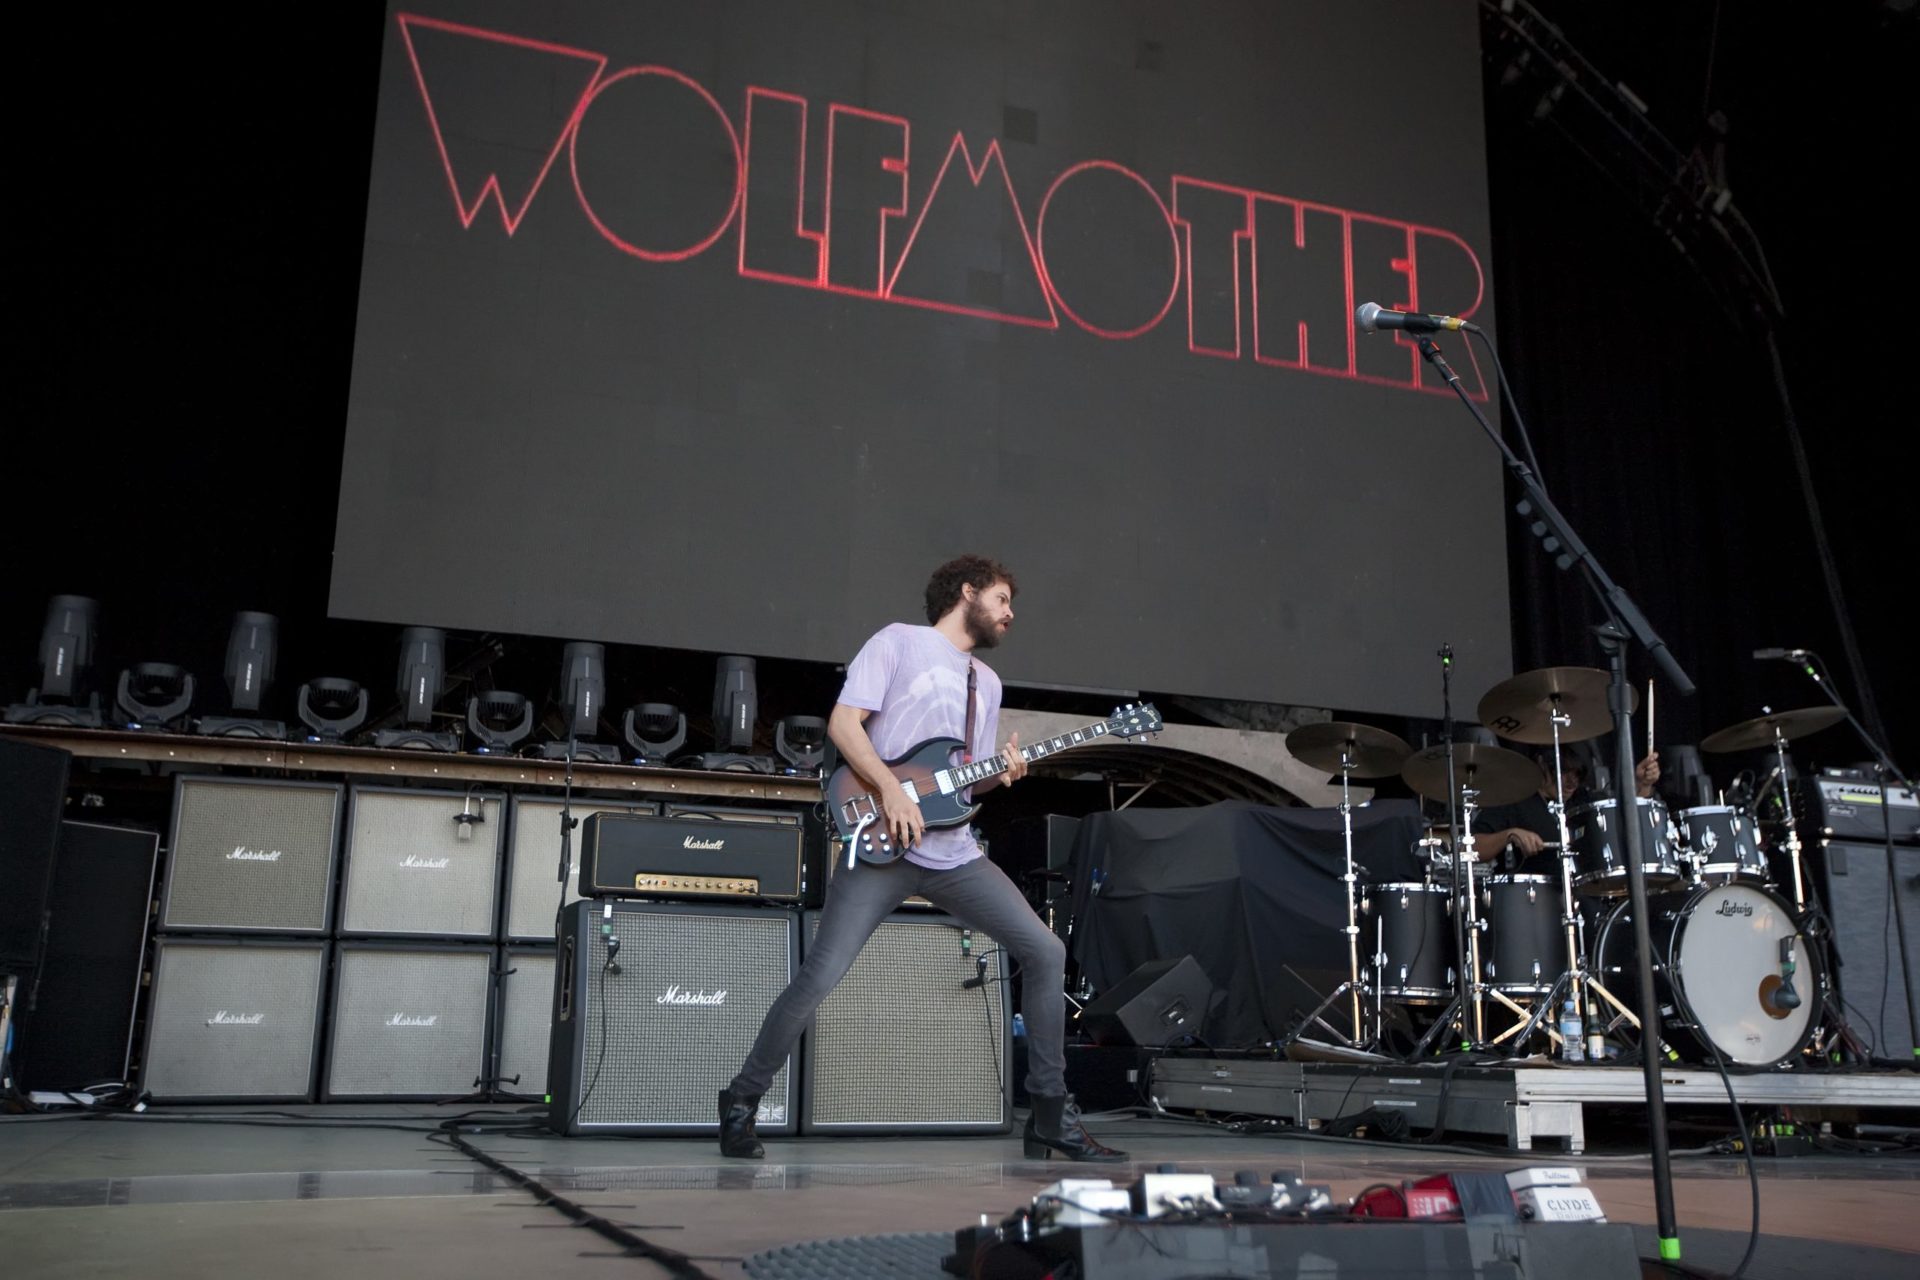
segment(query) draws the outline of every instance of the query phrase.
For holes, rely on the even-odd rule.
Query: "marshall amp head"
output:
[[[592,814],[583,825],[579,888],[582,897],[706,898],[762,898],[797,902],[804,896],[804,822],[798,812],[712,810],[711,817],[692,814],[658,816],[609,812]]]

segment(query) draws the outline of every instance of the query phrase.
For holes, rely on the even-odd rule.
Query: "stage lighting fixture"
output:
[[[827,721],[818,717],[791,715],[780,720],[776,727],[775,748],[779,757],[787,763],[786,774],[820,775],[824,763],[827,738]]]
[[[467,710],[467,727],[478,743],[473,749],[477,754],[508,754],[533,731],[534,705],[522,694],[507,691],[496,690],[475,695],[469,699]]]
[[[675,705],[658,703],[641,703],[627,710],[622,723],[624,739],[636,754],[632,762],[637,765],[664,765],[674,753],[684,745],[687,734],[686,716]]]
[[[163,731],[184,731],[187,712],[191,704],[195,688],[194,677],[180,666],[166,663],[141,663],[122,671],[118,680],[116,707],[128,730]]]
[[[235,614],[226,651],[224,675],[236,716],[201,716],[195,729],[203,735],[283,739],[287,737],[286,723],[243,714],[259,712],[274,681],[278,644],[278,619],[272,614],[242,610]]]
[[[603,645],[591,642],[570,642],[564,647],[560,675],[561,712],[568,740],[541,743],[537,752],[542,758],[563,759],[568,757],[615,764],[622,763],[622,753],[616,744],[594,741],[605,697],[605,650]]]
[[[460,749],[458,730],[434,731],[431,727],[434,708],[445,688],[445,633],[437,628],[416,626],[403,629],[395,688],[402,701],[402,728],[379,728],[371,735],[371,744],[381,749],[403,748],[452,752]]]
[[[89,597],[61,595],[51,598],[43,625],[38,653],[40,670],[38,685],[28,691],[26,702],[5,708],[4,721],[11,723],[38,723],[94,728],[104,725],[98,697],[90,687],[99,603]]]
[[[713,737],[716,750],[699,757],[699,767],[710,770],[773,773],[774,761],[769,757],[746,754],[753,741],[753,730],[757,712],[756,664],[753,658],[741,656],[723,656],[718,659],[713,706]]]
[[[312,742],[336,743],[363,724],[367,715],[369,699],[367,691],[357,682],[347,678],[320,677],[303,684],[298,692],[297,711],[300,719],[312,732],[307,739]]]

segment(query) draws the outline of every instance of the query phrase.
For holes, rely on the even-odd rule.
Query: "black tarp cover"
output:
[[[1109,989],[1146,961],[1192,955],[1215,985],[1215,1002],[1202,1036],[1214,1049],[1243,1048],[1282,1038],[1321,997],[1283,971],[1289,965],[1322,994],[1330,993],[1348,974],[1342,819],[1338,809],[1281,808],[1234,801],[1196,808],[1126,810],[1093,814],[1081,822],[1072,851],[1074,957],[1096,990]],[[1414,852],[1423,828],[1417,805],[1409,800],[1386,800],[1355,808],[1353,816],[1356,867],[1361,884],[1420,879],[1424,868]],[[1362,920],[1362,964],[1372,949],[1372,932]]]

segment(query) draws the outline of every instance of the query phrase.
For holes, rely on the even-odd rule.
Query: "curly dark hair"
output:
[[[972,586],[978,590],[984,590],[996,582],[1005,582],[1011,595],[1017,595],[1018,588],[1014,576],[1003,564],[986,557],[968,554],[945,563],[934,571],[925,590],[926,615],[929,623],[936,623],[962,598],[964,586]]]

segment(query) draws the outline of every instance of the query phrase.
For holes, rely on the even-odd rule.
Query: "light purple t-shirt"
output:
[[[935,628],[896,623],[881,629],[863,646],[850,665],[838,702],[871,712],[863,726],[882,760],[893,760],[929,738],[946,737],[965,739],[967,673],[969,657]],[[981,855],[970,826],[927,830],[920,844],[906,855],[910,862],[932,869],[948,869]],[[999,676],[974,656],[976,709],[972,749],[975,760],[994,755],[1002,689]]]

